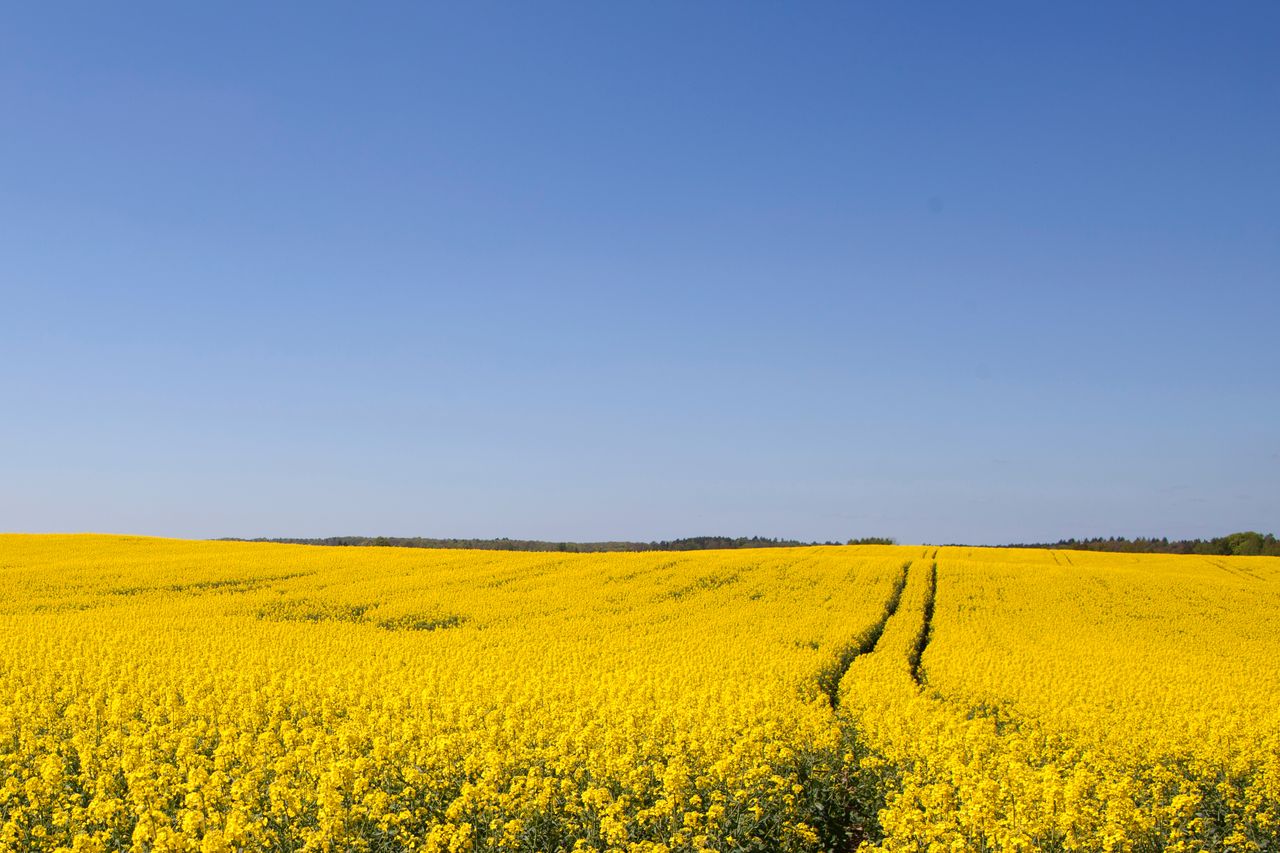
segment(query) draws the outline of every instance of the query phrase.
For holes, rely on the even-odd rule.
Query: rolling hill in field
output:
[[[309,546],[94,536],[3,536],[0,547],[0,850],[188,850],[544,851],[1095,850],[1275,850],[1280,841],[1280,558],[881,545],[593,554]]]

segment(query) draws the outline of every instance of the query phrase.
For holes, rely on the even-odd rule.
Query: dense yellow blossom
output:
[[[1100,555],[1064,552],[872,546],[684,553],[566,554],[319,547],[86,536],[0,536],[0,851],[608,851],[614,853],[849,850],[861,841],[888,850],[1264,850],[1277,848],[1280,792],[1280,559]]]
[[[843,677],[842,709],[894,771],[882,820],[885,850],[1280,850],[1280,560],[981,549],[943,548],[912,564],[901,601],[873,653],[858,658]]]
[[[336,548],[101,537],[6,537],[0,545],[0,849],[269,850],[585,850],[814,849],[810,776],[828,774],[841,737],[814,675],[844,642],[871,629],[902,563],[894,548],[584,555]]]

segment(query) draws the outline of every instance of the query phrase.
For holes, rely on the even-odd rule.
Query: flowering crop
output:
[[[946,548],[912,564],[902,601],[874,652],[855,661],[842,681],[843,710],[893,769],[893,780],[881,818],[884,850],[1149,850],[1280,850],[1280,560],[1272,558],[1215,558],[1011,550]]]
[[[95,537],[0,536],[0,849],[185,851],[276,850],[808,850],[816,847],[815,786],[837,771],[840,733],[813,675],[840,644],[870,629],[902,564],[895,548],[578,555],[315,547]]]
[[[86,536],[0,536],[0,850],[273,851],[850,851],[860,844],[886,850],[1279,850],[1280,560],[877,546],[622,554],[570,554],[320,547]]]

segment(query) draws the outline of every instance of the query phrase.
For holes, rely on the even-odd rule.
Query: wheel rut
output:
[[[839,686],[844,675],[859,656],[873,652],[881,639],[888,622],[898,610],[912,561],[904,562],[899,575],[895,580],[881,616],[874,625],[855,642],[842,648],[835,659],[818,674],[818,688],[825,694],[832,709],[838,711],[840,704]]]
[[[927,593],[923,609],[923,617],[919,634],[909,656],[909,666],[912,679],[918,685],[923,685],[924,677],[921,671],[921,660],[924,652],[932,637],[932,622],[935,606],[937,582],[937,561],[931,564]]]
[[[1207,559],[1207,562],[1232,575],[1254,581],[1263,581],[1264,579],[1251,571],[1242,567],[1232,567],[1222,560],[1212,559]]]

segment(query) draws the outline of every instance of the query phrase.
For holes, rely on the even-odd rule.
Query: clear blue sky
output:
[[[709,533],[987,543],[1093,534],[1211,535],[1280,523],[1280,3],[1194,3],[643,3],[625,4],[14,4],[0,30],[0,530],[223,536],[359,534],[649,539]]]

